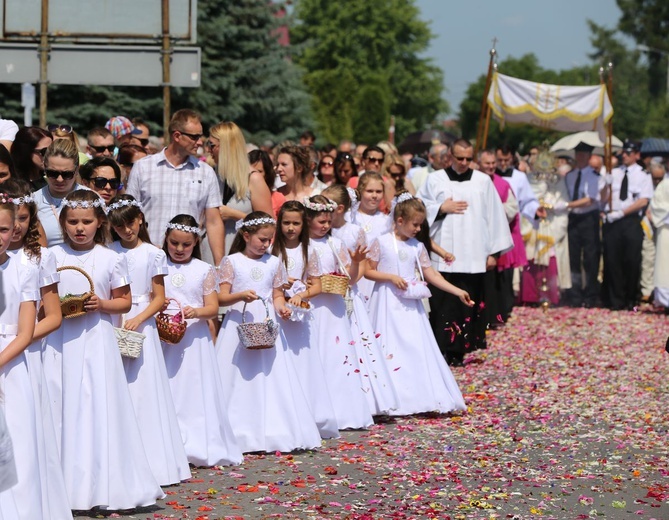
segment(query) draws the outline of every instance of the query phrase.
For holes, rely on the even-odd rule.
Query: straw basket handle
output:
[[[266,319],[270,318],[269,310],[266,298],[258,298],[263,302],[266,312]],[[245,315],[247,303],[246,301],[243,306],[242,313],[242,324],[246,324]]]
[[[57,272],[60,272],[64,270],[73,270],[78,272],[84,276],[87,280],[89,284],[90,288],[89,292],[94,295],[94,284],[92,279],[88,273],[81,268],[74,266],[65,265],[61,267],[57,267]]]
[[[167,298],[167,301],[170,302],[175,302],[178,307],[179,312],[181,315],[182,320],[184,323],[186,319],[184,313],[183,314],[183,309],[181,304],[177,299],[173,298]]]

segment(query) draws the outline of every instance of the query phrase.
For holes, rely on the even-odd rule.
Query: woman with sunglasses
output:
[[[41,244],[50,247],[54,245],[63,243],[63,238],[59,218],[63,198],[71,192],[85,187],[76,183],[76,176],[79,166],[77,149],[72,141],[64,139],[59,139],[51,143],[46,150],[44,156],[44,173],[46,177],[46,185],[33,193],[38,209],[38,216],[43,228],[43,234]]]
[[[337,184],[351,187],[355,189],[357,187],[358,175],[358,171],[354,159],[350,153],[339,153],[336,157],[333,164],[334,170],[334,175],[333,184]]]
[[[53,139],[51,132],[38,127],[23,127],[17,133],[14,142],[11,148],[11,157],[14,162],[18,177],[28,182],[33,190],[38,190],[47,184],[44,178],[44,156],[48,146],[52,143]]]
[[[100,195],[106,204],[123,188],[121,177],[121,170],[119,165],[113,158],[100,156],[90,160],[85,164],[81,166],[80,174],[83,184]]]
[[[409,179],[406,179],[406,167],[402,158],[394,154],[387,155],[382,170],[383,176],[391,179],[394,187],[393,197],[404,191],[408,191],[411,195],[415,196],[416,192],[415,188]]]
[[[318,171],[317,178],[327,186],[331,185],[335,182],[334,159],[329,155],[323,155],[318,165]]]
[[[117,161],[121,168],[121,174],[122,172],[121,180],[122,184],[127,185],[128,178],[134,164],[134,163],[148,155],[144,147],[132,144],[124,144],[119,147],[117,157]]]

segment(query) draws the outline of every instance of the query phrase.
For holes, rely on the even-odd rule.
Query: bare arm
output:
[[[379,282],[389,282],[396,286],[397,288],[402,290],[406,289],[408,285],[406,281],[398,275],[383,272],[377,270],[378,262],[367,259],[366,261],[365,274],[365,278]]]
[[[143,322],[152,317],[157,313],[163,309],[165,299],[164,276],[159,275],[152,278],[152,299],[144,310],[134,317],[126,321],[123,325],[125,329],[135,331]]]
[[[205,225],[207,233],[207,236],[214,260],[214,265],[219,265],[224,255],[225,239],[225,234],[224,225],[218,207],[208,208],[205,211]]]
[[[218,301],[220,305],[228,306],[242,301],[248,303],[258,299],[257,293],[253,290],[249,290],[235,293],[231,293],[231,284],[228,282],[224,282],[220,284],[220,288],[218,294]]]
[[[196,318],[201,319],[212,319],[217,317],[219,306],[217,293],[215,291],[204,296],[204,307],[195,307],[187,306],[183,308],[184,316],[188,319]]]
[[[43,316],[39,320],[35,327],[33,335],[33,340],[37,340],[42,338],[59,328],[62,322],[62,315],[59,296],[57,288],[57,284],[52,284],[41,289],[42,304],[40,311]]]
[[[21,302],[19,309],[18,324],[18,331],[16,336],[0,354],[0,367],[4,366],[14,358],[22,353],[32,341],[34,332],[36,316],[36,301],[28,301],[26,302]]]
[[[90,312],[98,311],[110,314],[121,314],[126,313],[131,309],[132,305],[131,291],[129,284],[121,287],[111,290],[111,299],[102,299],[97,296],[99,295],[94,294],[84,302],[84,307],[85,311]]]
[[[432,285],[445,292],[455,295],[466,305],[470,307],[474,305],[474,303],[467,292],[457,287],[446,280],[443,277],[440,273],[430,266],[430,267],[423,269],[425,280]]]
[[[278,287],[273,289],[273,302],[275,309],[279,316],[285,319],[290,318],[291,312],[286,306],[286,302],[284,294],[282,288]]]

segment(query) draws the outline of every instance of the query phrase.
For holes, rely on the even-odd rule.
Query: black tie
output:
[[[575,183],[573,192],[572,201],[578,200],[579,199],[579,195],[581,179],[581,170],[579,170],[577,176]]]
[[[622,180],[619,197],[621,201],[625,201],[628,197],[628,184],[627,167],[624,171],[624,176]]]

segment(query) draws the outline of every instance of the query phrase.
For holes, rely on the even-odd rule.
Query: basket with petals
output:
[[[168,301],[174,302],[178,305],[179,312],[175,314],[169,314],[165,312],[158,313],[155,318],[159,336],[161,341],[172,344],[177,344],[182,340],[186,330],[187,325],[181,304],[176,299],[168,298]]]
[[[333,272],[334,273],[325,274],[321,276],[322,293],[337,294],[342,296],[346,295],[349,285],[349,280],[348,276]]]
[[[93,281],[86,271],[76,266],[63,266],[57,268],[58,273],[65,270],[73,270],[85,276],[89,284],[90,290],[87,292],[80,294],[71,294],[69,293],[60,298],[61,310],[63,318],[74,318],[86,314],[84,307],[85,302],[94,294],[94,286]]]
[[[246,303],[244,305],[242,312],[242,323],[237,326],[238,335],[244,348],[254,350],[273,348],[279,332],[278,324],[270,318],[268,305],[266,299],[260,298],[265,307],[266,315],[264,320],[260,322],[253,322],[247,323],[245,319]]]

